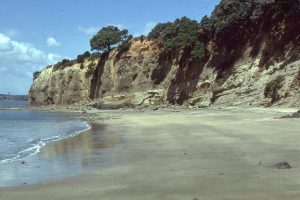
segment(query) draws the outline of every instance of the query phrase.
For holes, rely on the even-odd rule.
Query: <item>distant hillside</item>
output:
[[[24,101],[28,101],[28,96],[26,95],[12,95],[0,94],[0,100],[11,100]]]

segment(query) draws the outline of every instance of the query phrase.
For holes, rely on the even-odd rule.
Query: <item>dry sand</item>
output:
[[[53,199],[72,200],[97,199],[146,200],[150,199],[201,200],[265,200],[300,199],[300,124],[298,119],[274,119],[274,117],[285,115],[281,110],[259,109],[228,109],[224,110],[204,109],[205,110],[175,112],[169,111],[159,111],[137,113],[129,112],[116,119],[104,121],[111,134],[102,130],[97,135],[106,134],[102,143],[117,141],[117,145],[112,146],[109,155],[112,162],[108,165],[97,168],[77,177],[21,187],[7,188],[0,189],[0,200],[48,200]],[[273,165],[284,161],[288,162],[293,167],[290,169],[276,169]],[[116,130],[113,134],[110,130]],[[117,129],[110,129],[117,126]]]

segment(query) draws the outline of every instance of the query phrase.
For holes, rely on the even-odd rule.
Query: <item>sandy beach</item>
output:
[[[107,120],[99,120],[93,123],[92,130],[87,133],[48,145],[36,156],[51,157],[60,156],[64,159],[78,162],[82,168],[93,165],[79,175],[55,180],[44,181],[38,184],[28,184],[18,187],[0,188],[0,200],[20,200],[61,199],[65,200],[100,199],[145,200],[156,199],[219,200],[264,199],[268,200],[299,199],[300,193],[300,131],[299,119],[275,119],[291,112],[293,110],[255,108],[249,109],[239,109],[234,109],[166,110],[162,109],[155,111],[140,112],[132,111],[113,111],[114,118]],[[278,164],[286,162],[292,167],[288,169],[279,169]],[[104,111],[97,114],[100,119]]]

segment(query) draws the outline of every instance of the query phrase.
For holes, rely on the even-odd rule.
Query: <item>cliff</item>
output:
[[[69,104],[85,101],[93,101],[97,107],[102,108],[106,106],[123,106],[177,104],[201,107],[215,105],[238,106],[236,105],[269,106],[273,105],[300,106],[300,98],[300,8],[298,0],[279,1],[269,0],[260,1],[252,0],[245,1],[229,0],[223,0],[216,8],[210,17],[203,17],[198,30],[198,40],[204,44],[205,52],[201,57],[193,58],[191,48],[187,47],[168,53],[163,49],[161,39],[152,39],[136,38],[132,40],[129,49],[121,51],[115,49],[96,58],[86,58],[82,64],[74,61],[45,68],[35,79],[29,93],[30,102],[34,105]]]

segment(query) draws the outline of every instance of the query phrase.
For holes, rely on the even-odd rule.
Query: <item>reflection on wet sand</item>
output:
[[[14,162],[3,165],[0,165],[0,187],[7,186],[15,186],[27,184],[32,184],[52,180],[64,179],[65,177],[76,176],[89,170],[100,169],[105,166],[116,164],[120,162],[118,155],[118,144],[123,143],[120,136],[120,129],[111,126],[107,126],[100,124],[92,124],[90,130],[84,132],[77,136],[48,144],[35,156],[30,157],[21,162]]]
[[[120,138],[119,134],[113,131],[108,129],[105,125],[101,124],[92,124],[91,129],[84,132],[77,136],[63,140],[52,143],[43,148],[38,157],[45,157],[49,159],[54,159],[60,158],[66,161],[70,161],[83,166],[83,168],[100,161],[99,160],[104,151],[111,147],[115,144],[120,142]]]

